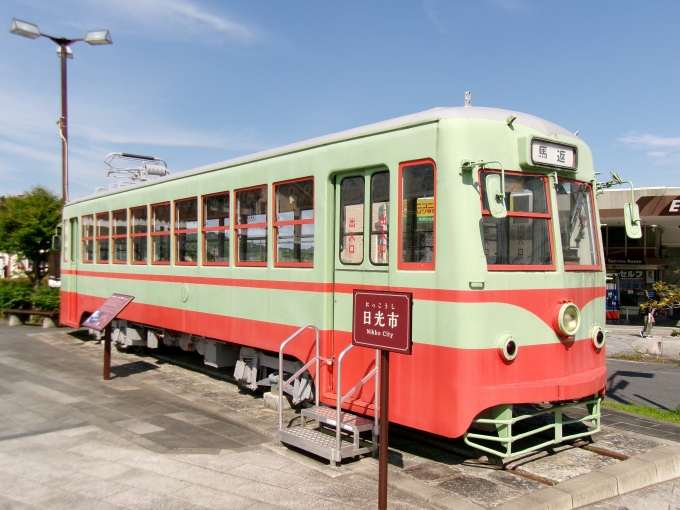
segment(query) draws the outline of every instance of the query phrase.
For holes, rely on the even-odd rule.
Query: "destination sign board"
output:
[[[545,140],[535,138],[531,140],[531,157],[533,165],[557,167],[565,169],[575,171],[577,167],[577,154],[576,147],[572,146],[555,143]]]
[[[352,341],[353,345],[410,355],[412,346],[411,335],[411,322],[412,294],[395,292],[354,290],[353,321]]]

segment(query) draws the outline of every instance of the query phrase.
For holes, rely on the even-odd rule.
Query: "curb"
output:
[[[514,509],[531,510],[569,510],[597,502],[680,477],[680,446],[668,446],[658,448],[650,452],[634,456],[627,460],[606,466],[597,471],[591,472],[547,488],[530,493],[495,507],[498,510],[510,510]],[[446,508],[460,508],[451,506]]]

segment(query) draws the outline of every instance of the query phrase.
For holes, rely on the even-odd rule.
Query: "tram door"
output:
[[[62,275],[65,268],[72,271],[68,278],[68,282],[66,303],[67,315],[66,319],[72,323],[79,321],[77,305],[77,278],[74,273],[77,268],[78,256],[79,237],[78,218],[71,218],[68,223],[68,231],[65,235],[63,241],[64,259],[62,263]]]
[[[390,174],[385,166],[338,174],[335,179],[334,319],[332,350],[336,360],[342,352],[351,342],[353,297],[353,289],[366,289],[387,290],[389,286],[390,247],[389,242],[390,195]],[[342,376],[343,395],[353,387],[375,364],[375,350],[356,347],[343,359]],[[374,383],[370,380],[356,396],[360,402],[371,404],[374,399]],[[332,393],[336,392],[337,376],[335,369],[329,385]]]

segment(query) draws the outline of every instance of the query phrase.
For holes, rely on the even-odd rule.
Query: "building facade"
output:
[[[624,204],[631,201],[631,189],[606,190],[598,199],[598,206],[602,225],[601,232],[604,249],[607,274],[611,279],[608,284],[608,308],[637,313],[640,305],[647,299],[646,292],[651,292],[653,283],[660,280],[677,284],[680,278],[674,271],[680,269],[680,188],[659,187],[633,189],[634,200],[639,206],[642,225],[642,237],[638,239],[631,239],[626,236],[624,224],[623,209]]]

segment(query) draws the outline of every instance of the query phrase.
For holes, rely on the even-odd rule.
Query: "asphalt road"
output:
[[[612,401],[625,404],[634,403],[639,405],[654,406],[664,410],[675,410],[680,404],[680,367],[674,364],[666,364],[628,361],[612,359],[607,359],[608,374],[607,389],[607,398]]]

